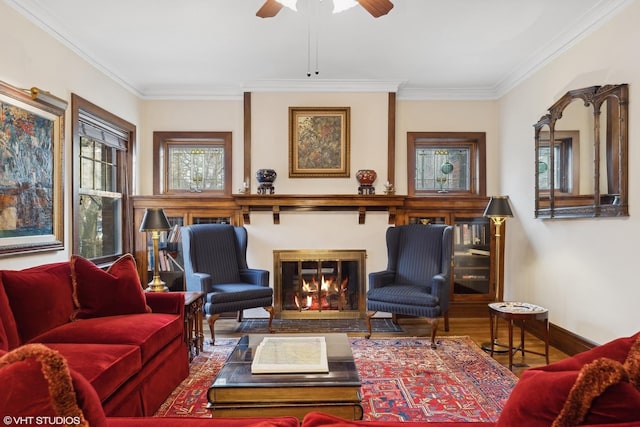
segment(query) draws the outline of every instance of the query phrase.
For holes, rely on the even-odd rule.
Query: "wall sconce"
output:
[[[42,90],[36,87],[32,87],[29,91],[31,98],[34,100],[44,103],[62,110],[66,110],[68,103],[66,100],[57,97],[48,92]]]
[[[159,233],[163,231],[167,231],[171,229],[171,226],[162,208],[147,208],[144,215],[140,228],[140,232],[151,232],[153,247],[153,278],[146,289],[146,291],[155,292],[167,292],[169,289],[159,276],[159,251],[158,247],[159,239]]]

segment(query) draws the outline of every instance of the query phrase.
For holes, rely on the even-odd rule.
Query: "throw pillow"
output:
[[[54,420],[60,417],[65,420],[65,424],[71,424],[88,427],[89,424],[78,404],[70,372],[65,360],[58,352],[40,344],[27,344],[5,354],[0,357],[0,381],[13,392],[3,394],[0,404],[0,409],[4,417],[33,417],[36,424],[53,425],[46,420]]]
[[[602,395],[611,386],[624,382],[628,382],[640,392],[640,337],[632,346],[624,364],[614,360],[604,357],[595,360],[583,366],[560,413],[551,427],[570,427],[579,425],[583,423],[592,407],[594,400]]]
[[[71,266],[74,303],[78,306],[73,318],[78,319],[151,312],[150,308],[146,305],[146,299],[138,275],[135,261],[132,255],[126,253],[112,264],[107,271],[101,269],[90,261],[74,254],[71,258]]]
[[[640,415],[637,409],[640,405],[640,390],[629,381],[631,377],[637,378],[640,370],[640,335],[636,335],[632,339],[616,340],[578,355],[583,362],[580,366],[575,366],[568,360],[525,371],[512,391],[497,422],[498,427],[504,426],[549,427],[561,413],[565,410],[567,415],[557,422],[566,422],[565,427],[581,412],[585,424],[604,424],[640,421]],[[625,348],[626,359],[603,358],[602,354],[620,355],[621,348]],[[589,358],[590,353],[598,356],[594,359]],[[559,370],[556,365],[565,367]],[[569,406],[574,409],[562,409]]]
[[[75,309],[72,298],[72,291],[70,267],[68,262],[57,262],[20,270],[2,270],[2,281],[15,319],[21,342],[27,342],[47,331],[68,322]]]

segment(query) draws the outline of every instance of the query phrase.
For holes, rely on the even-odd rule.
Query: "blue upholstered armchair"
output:
[[[450,291],[450,276],[452,257],[452,227],[445,225],[427,225],[414,224],[387,228],[386,235],[388,262],[386,271],[369,273],[369,289],[367,293],[367,311],[366,320],[368,328],[368,339],[371,334],[371,317],[378,311],[392,313],[395,321],[395,315],[404,315],[428,318],[431,326],[432,348],[436,348],[436,338],[439,316],[445,316],[445,330],[449,331],[448,318]]]
[[[205,292],[206,296],[203,309],[210,329],[213,344],[215,340],[214,324],[221,314],[227,312],[238,312],[238,319],[241,320],[243,309],[262,307],[269,312],[269,330],[272,331],[273,309],[273,290],[269,285],[269,274],[268,270],[251,269],[247,267],[246,255],[248,236],[245,228],[224,224],[200,224],[182,227],[182,239],[186,284],[187,290]]]

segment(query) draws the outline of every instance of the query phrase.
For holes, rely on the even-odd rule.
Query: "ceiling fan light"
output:
[[[294,11],[297,11],[297,6],[296,8],[297,0],[277,0],[277,2],[290,9]]]
[[[356,0],[333,0],[334,5],[333,12],[334,14],[337,13],[347,10],[359,4]]]

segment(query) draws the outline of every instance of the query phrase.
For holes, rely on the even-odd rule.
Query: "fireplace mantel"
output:
[[[352,210],[358,212],[358,223],[364,225],[367,211],[389,211],[389,224],[395,224],[396,210],[403,207],[406,196],[385,195],[270,195],[238,194],[233,196],[242,213],[244,224],[250,224],[250,212],[255,211],[272,211],[274,224],[280,224],[280,211],[327,211]]]

